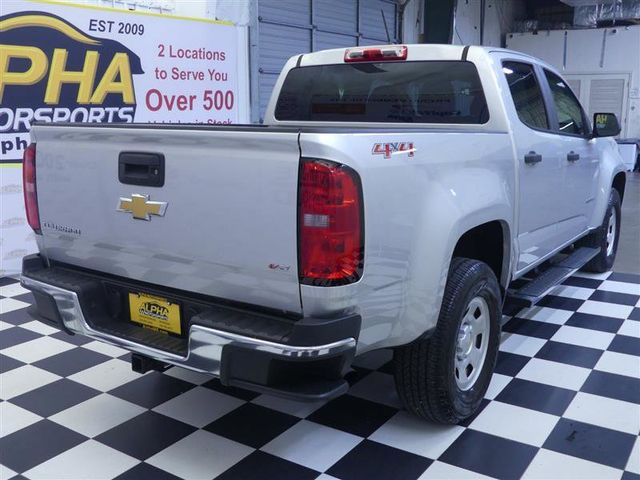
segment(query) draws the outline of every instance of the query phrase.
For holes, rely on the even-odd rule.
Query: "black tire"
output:
[[[442,424],[456,424],[473,415],[477,410],[486,392],[494,369],[499,346],[502,313],[500,288],[493,272],[487,265],[480,261],[462,258],[454,258],[451,264],[437,326],[432,335],[427,339],[423,338],[396,349],[394,355],[396,389],[406,409],[417,416]],[[487,350],[478,377],[469,389],[463,390],[458,386],[455,369],[456,347],[460,328],[469,303],[478,296],[484,299],[489,313],[489,330]]]
[[[587,272],[602,273],[611,270],[614,264],[618,246],[621,220],[621,201],[620,196],[617,190],[612,188],[610,194],[607,209],[605,213],[602,225],[597,229],[588,235],[579,245],[600,248],[600,252],[588,263],[582,268]],[[612,215],[615,215],[615,233],[612,252],[607,254],[608,244],[607,235],[609,224],[609,220]]]

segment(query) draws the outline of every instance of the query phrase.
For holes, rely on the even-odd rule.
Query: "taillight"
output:
[[[319,286],[343,285],[357,281],[362,273],[364,258],[364,224],[361,186],[359,178],[355,171],[343,165],[323,160],[302,159],[299,183],[299,271],[301,283]]]
[[[41,233],[37,196],[36,179],[36,144],[32,143],[24,150],[23,161],[23,188],[25,207],[28,224],[37,234]]]
[[[344,62],[361,62],[384,61],[393,61],[406,60],[408,51],[407,46],[386,46],[384,47],[368,47],[347,49],[344,58]]]

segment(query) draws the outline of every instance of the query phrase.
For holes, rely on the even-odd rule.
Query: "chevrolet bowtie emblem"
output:
[[[134,218],[149,221],[152,215],[164,216],[167,206],[167,202],[149,201],[149,195],[132,194],[131,198],[120,197],[117,208],[117,211],[132,213]]]

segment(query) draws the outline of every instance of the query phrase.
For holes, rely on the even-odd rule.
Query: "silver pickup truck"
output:
[[[596,113],[593,127],[573,93],[555,69],[534,58],[512,51],[471,46],[394,45],[331,50],[291,57],[279,77],[263,125],[214,126],[196,125],[35,124],[24,160],[25,202],[29,223],[36,233],[40,253],[24,258],[22,284],[36,296],[38,318],[64,330],[130,349],[134,371],[143,372],[175,365],[218,376],[223,384],[300,399],[319,400],[341,395],[349,388],[344,378],[355,356],[375,349],[394,348],[396,390],[410,412],[440,423],[457,423],[473,414],[487,389],[498,351],[504,302],[526,307],[582,267],[599,273],[611,268],[616,252],[626,175],[613,138],[620,129],[614,114]]]

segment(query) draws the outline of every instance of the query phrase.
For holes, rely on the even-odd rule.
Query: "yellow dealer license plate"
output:
[[[141,293],[129,293],[130,316],[132,322],[140,324],[145,327],[160,331],[169,332],[177,334],[181,334],[180,308],[178,304],[169,301],[163,298]]]

